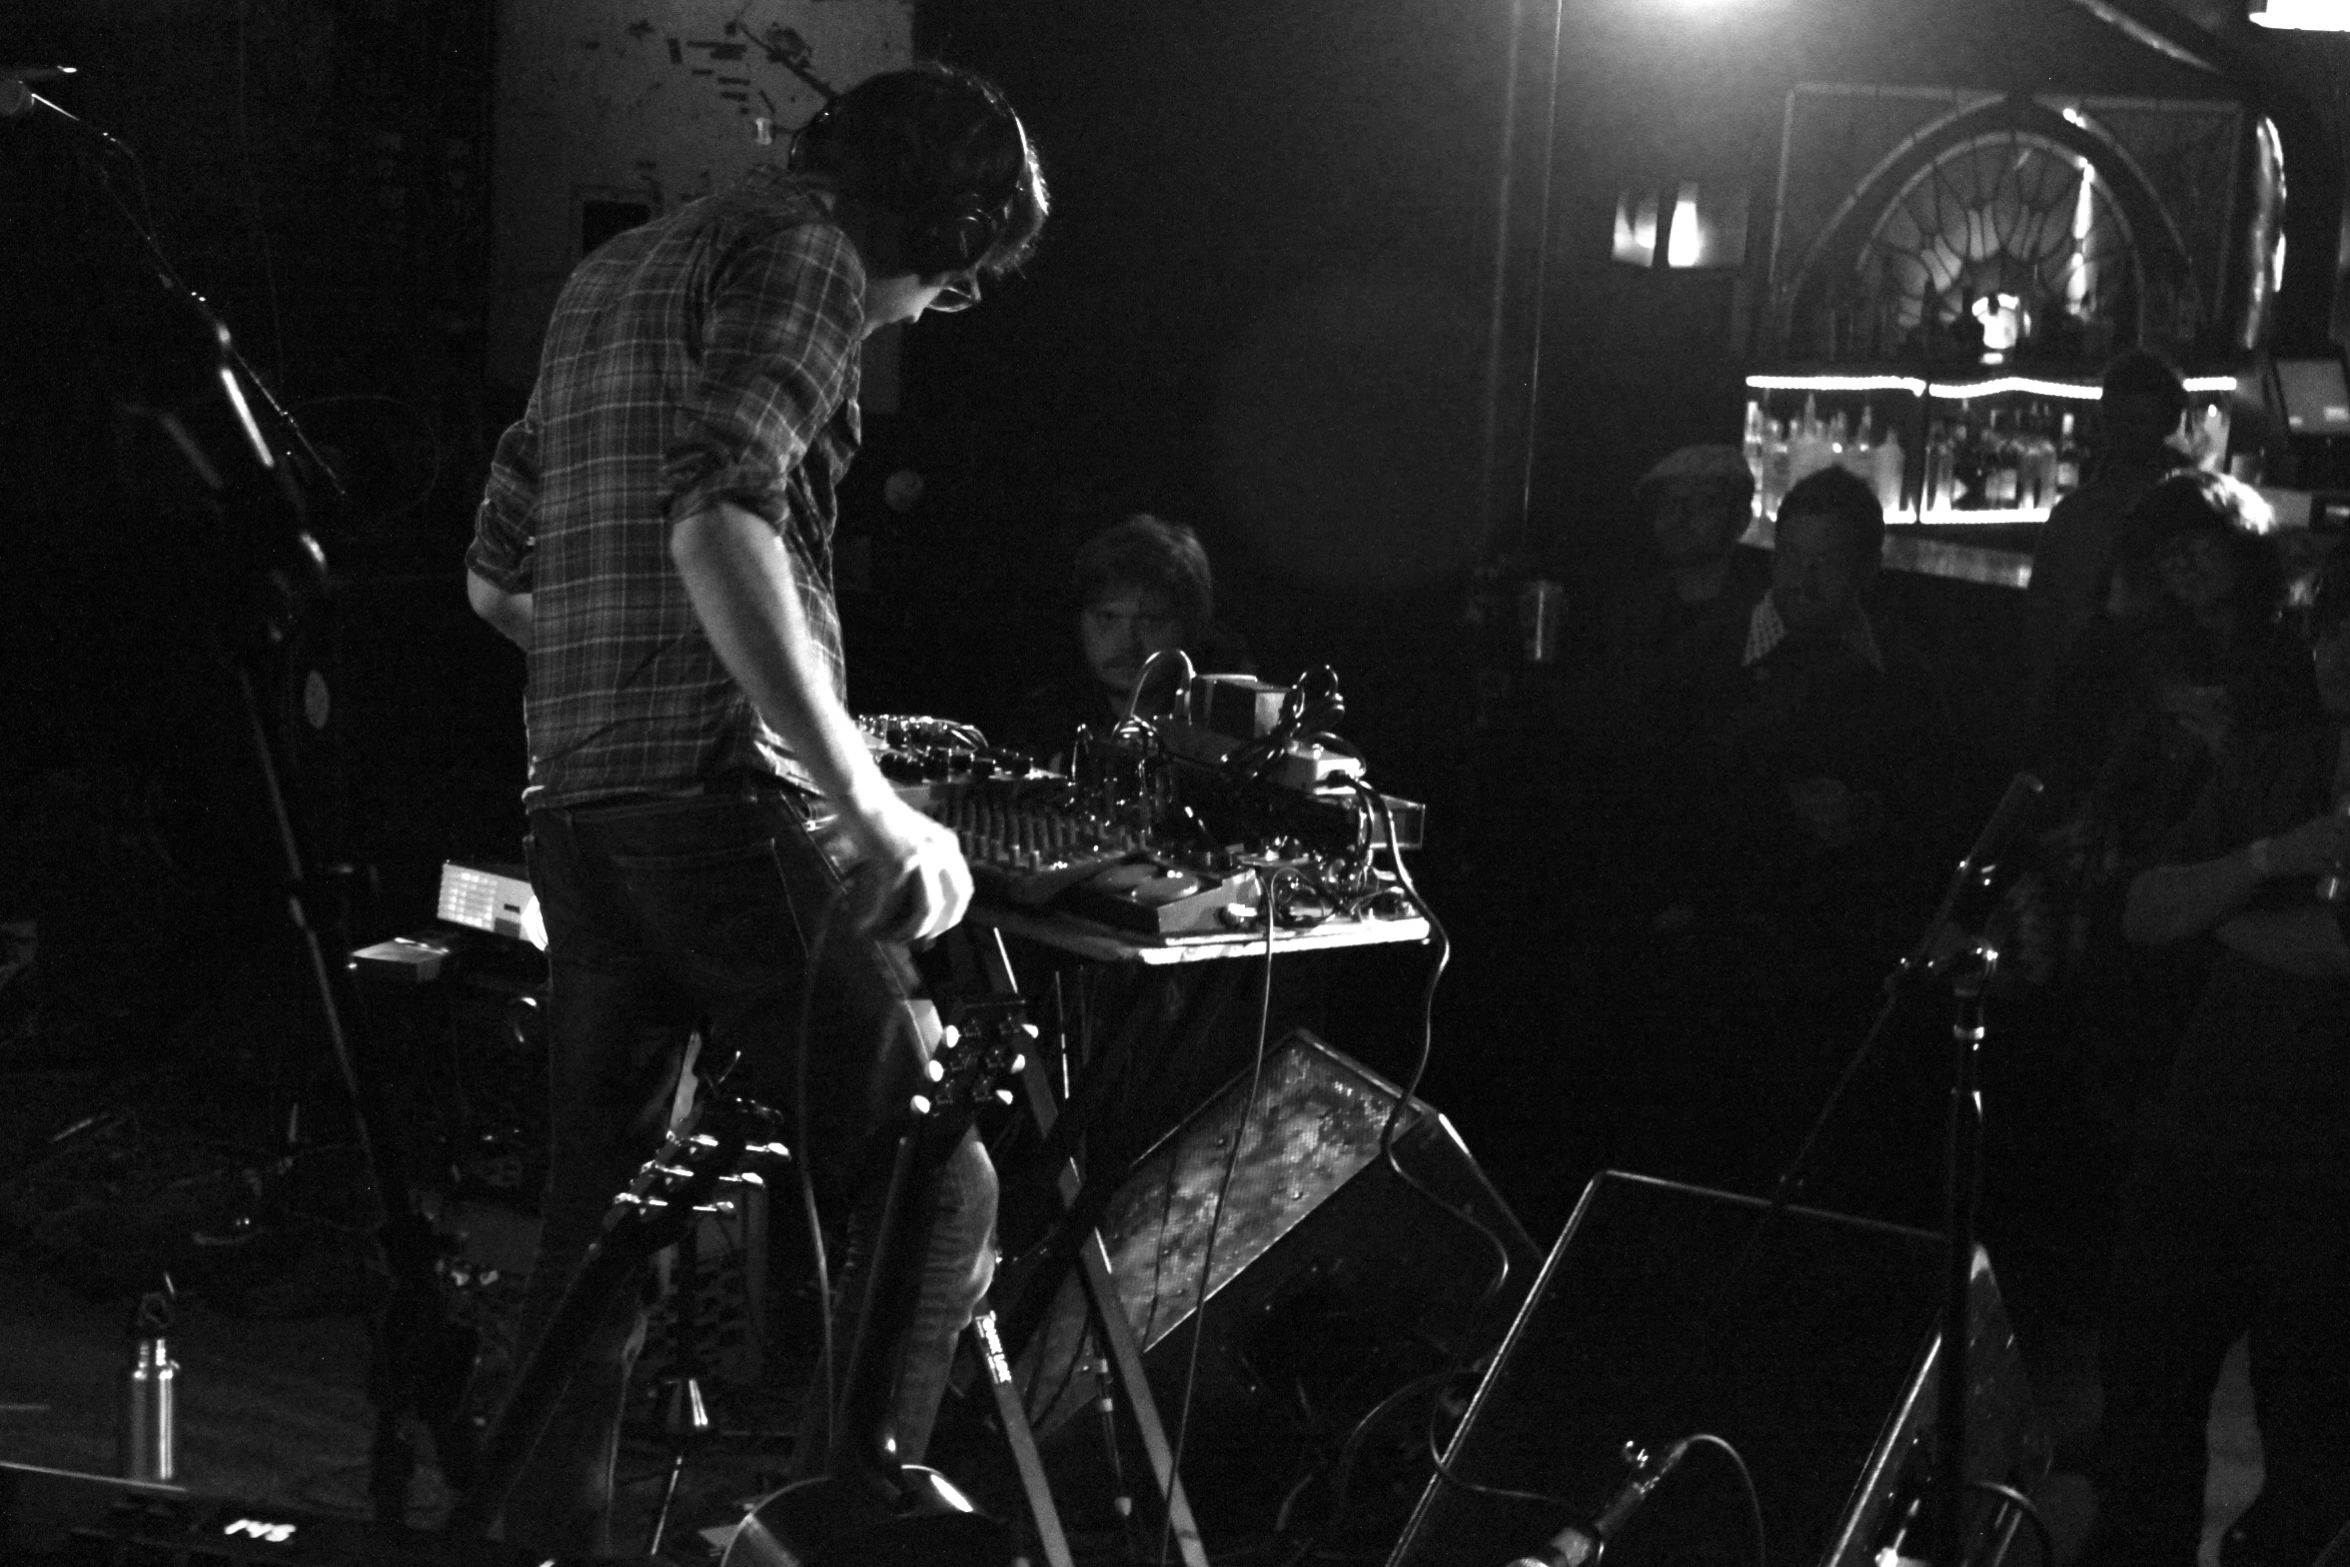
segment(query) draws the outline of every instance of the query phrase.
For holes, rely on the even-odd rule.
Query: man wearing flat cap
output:
[[[1654,737],[1646,733],[1659,694],[1684,682],[1695,673],[1690,661],[1715,642],[1716,623],[1741,623],[1768,586],[1768,568],[1761,556],[1735,548],[1750,517],[1754,478],[1738,446],[1716,444],[1682,446],[1655,464],[1634,487],[1659,569],[1611,601],[1602,619],[1600,667],[1594,687],[1576,705],[1579,744],[1600,755],[1640,749]]]

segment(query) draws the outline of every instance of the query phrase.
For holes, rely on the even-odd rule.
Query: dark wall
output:
[[[0,275],[19,342],[0,402],[13,525],[0,532],[7,612],[8,785],[57,770],[134,770],[157,814],[197,825],[214,816],[208,796],[252,789],[242,772],[201,763],[186,735],[238,733],[216,645],[281,642],[258,675],[272,719],[284,715],[303,780],[355,775],[375,803],[330,802],[326,854],[434,856],[461,840],[513,835],[519,778],[518,669],[464,611],[457,566],[483,464],[481,336],[487,288],[490,0],[320,5],[272,0],[228,6],[70,1],[11,18],[9,62],[72,64],[78,74],[39,89],[82,123],[44,109],[0,124]],[[214,321],[292,422],[261,418],[283,454],[310,442],[346,492],[311,474],[307,520],[326,545],[334,577],[323,597],[294,605],[262,583],[291,514],[271,483],[240,481],[243,442],[215,374]],[[164,414],[193,432],[231,488],[213,496],[164,432]],[[322,721],[298,714],[310,672],[328,682]],[[361,673],[342,650],[366,646],[377,663]],[[181,283],[160,282],[147,239]]]
[[[1054,222],[1031,276],[962,322],[910,334],[914,410],[932,443],[957,432],[933,470],[964,475],[961,514],[1049,581],[1082,534],[1131,508],[1156,507],[1205,527],[1232,607],[1274,676],[1323,657],[1372,689],[1361,710],[1374,735],[1431,669],[1457,690],[1480,652],[1461,626],[1466,567],[1481,557],[1526,551],[1569,584],[1573,620],[1584,625],[1641,554],[1628,496],[1636,475],[1676,444],[1738,437],[1743,376],[1755,364],[1787,92],[1805,81],[2134,96],[2235,97],[2235,87],[2142,47],[2069,0],[1883,0],[1861,8],[1760,0],[1723,8],[1563,0],[1541,323],[1512,302],[1504,213],[1524,219],[1546,192],[1526,182],[1507,195],[1512,47],[1539,49],[1550,8],[1210,4],[1132,12],[1044,4],[933,0],[922,9],[918,47],[999,75],[1033,121],[1058,193]],[[1632,270],[1609,258],[1617,192],[1685,180],[1745,186],[1752,196],[1746,266],[1708,273]],[[1540,358],[1527,503],[1520,512],[1508,409],[1525,394],[1525,363],[1495,389],[1482,381],[1497,342]],[[1401,759],[1447,742],[1424,724],[1396,738]],[[1042,618],[1004,640],[1029,649],[1059,634]],[[1518,103],[1521,133],[1542,107]]]
[[[1488,376],[1515,8],[1498,0],[1451,6],[1226,3],[1140,8],[943,2],[924,6],[919,47],[998,76],[1031,122],[1055,191],[1054,218],[1028,278],[1000,289],[986,311],[908,335],[913,411],[968,469],[997,542],[1051,585],[1085,532],[1146,506],[1201,526],[1217,562],[1222,602],[1277,679],[1324,659],[1339,667],[1362,724],[1401,722],[1400,684],[1452,633],[1463,575],[1486,547]]]

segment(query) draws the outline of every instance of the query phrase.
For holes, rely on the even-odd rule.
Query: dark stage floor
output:
[[[364,1386],[366,1320],[337,1297],[357,1289],[347,1244],[313,1243],[229,1262],[184,1251],[188,1296],[172,1341],[179,1375],[181,1481],[198,1492],[354,1517],[365,1517],[371,1411]],[[159,1236],[107,1201],[133,1191],[137,1179],[120,1173],[113,1188],[95,1187],[79,1225],[94,1249],[63,1245],[52,1231],[15,1227],[0,1273],[0,1460],[100,1474],[113,1472],[125,1327],[136,1291],[113,1287],[127,1276],[133,1254],[156,1249]],[[773,1482],[787,1456],[788,1399],[713,1386],[722,1437],[689,1467],[678,1514],[689,1527],[721,1524]],[[2214,1407],[2208,1562],[2218,1532],[2257,1487],[2258,1455],[2239,1349]],[[2062,1450],[2077,1450],[2094,1420],[2093,1345],[2076,1334],[2033,1347],[2037,1398]],[[665,1458],[652,1431],[640,1431],[629,1445],[620,1542],[639,1547],[648,1534]],[[52,1115],[70,1111],[77,1095],[101,1101],[105,1082],[98,1074],[18,1071],[6,1074],[3,1096],[14,1112],[44,1105]],[[2040,1494],[2066,1555],[2084,1534],[2090,1511],[2085,1486],[2059,1473]],[[410,1521],[422,1527],[438,1522],[448,1498],[428,1464],[412,1487]],[[667,1559],[706,1559],[692,1534],[672,1537]],[[1087,1560],[1121,1561],[1124,1551],[1107,1543]],[[171,1179],[202,1187],[194,1171]]]
[[[200,1492],[352,1516],[364,1515],[372,1416],[364,1384],[366,1278],[348,1137],[338,1129],[335,1092],[291,945],[233,865],[177,857],[95,805],[51,814],[69,834],[50,863],[69,864],[78,879],[51,878],[37,931],[36,989],[0,985],[0,1460],[102,1474],[114,1470],[117,1390],[131,1305],[169,1266],[184,1298],[176,1334],[183,1480]],[[1613,1148],[1563,1142],[1608,1131],[1606,1109],[1577,1096],[1574,1059],[1548,1062],[1545,1094],[1471,1087],[1573,1028],[1510,956],[1466,919],[1439,1040],[1455,1054],[1428,1089],[1542,1248],[1549,1244],[1589,1169],[1617,1160]],[[780,1474],[793,1407],[792,1346],[778,1345],[764,1391],[713,1386],[722,1437],[689,1468],[680,1511],[687,1525],[723,1522]],[[2095,1426],[2093,1342],[2079,1332],[2037,1327],[2018,1311],[2038,1402],[2062,1460],[2079,1458]],[[2213,1411],[2212,1538],[2256,1488],[2258,1459],[2239,1353]],[[665,1457],[651,1433],[630,1445],[621,1545],[643,1544]],[[2064,1555],[2086,1534],[2090,1512],[2085,1486],[2060,1473],[2041,1494]],[[1342,995],[1331,1038],[1389,1074],[1406,1065],[1366,1019],[1349,1025]],[[412,1488],[411,1523],[434,1524],[448,1501],[428,1465]],[[486,1057],[467,1061],[469,1093],[530,1095],[530,1069],[502,1089]],[[1086,1564],[1127,1559],[1116,1533],[1086,1540]],[[280,1168],[286,1107],[298,1104],[300,1158]],[[527,1254],[527,1233],[497,1240],[505,1265]],[[1410,999],[1419,980],[1408,973],[1392,988]],[[698,1560],[690,1533],[671,1554]]]

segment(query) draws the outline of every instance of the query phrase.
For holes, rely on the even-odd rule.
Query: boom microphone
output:
[[[1624,1449],[1633,1469],[1629,1477],[1587,1524],[1572,1523],[1558,1531],[1539,1552],[1513,1560],[1507,1567],[1582,1567],[1596,1561],[1607,1543],[1637,1512],[1654,1488],[1672,1472],[1692,1444],[1685,1438],[1666,1448],[1660,1456],[1652,1457],[1631,1443]]]
[[[54,64],[42,65],[0,65],[0,121],[28,117],[39,107],[58,108],[33,90],[33,84],[58,81],[76,74],[76,67]]]

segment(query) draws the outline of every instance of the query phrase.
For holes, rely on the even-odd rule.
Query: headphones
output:
[[[925,277],[968,272],[991,252],[1008,227],[1032,161],[1025,127],[998,91],[975,77],[943,67],[919,67],[878,76],[826,104],[793,137],[785,165],[790,171],[834,176],[847,191],[901,218],[900,239],[908,269]],[[1005,178],[981,185],[970,172],[1008,132],[1019,150]]]

